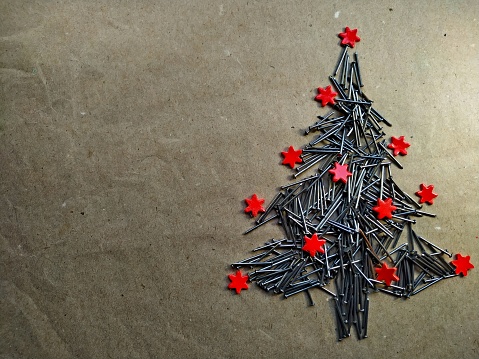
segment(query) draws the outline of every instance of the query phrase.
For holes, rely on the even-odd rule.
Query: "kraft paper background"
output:
[[[2,0],[0,6],[0,358],[479,358],[479,250],[479,96],[479,6],[477,1],[114,1],[32,1]],[[253,222],[244,212],[244,198],[256,193],[270,201],[280,186],[291,181],[291,169],[280,165],[281,154],[290,144],[298,148],[310,140],[301,133],[326,111],[313,100],[317,87],[326,85],[341,50],[337,34],[347,26],[357,29],[361,40],[355,47],[359,55],[365,92],[394,127],[386,128],[387,136],[405,136],[411,144],[408,155],[400,158],[404,170],[394,169],[395,182],[412,195],[421,183],[434,184],[439,196],[427,210],[437,214],[437,218],[420,218],[414,230],[443,248],[469,256],[475,267],[467,277],[448,279],[405,301],[378,293],[371,295],[368,339],[359,342],[354,336],[337,343],[333,308],[325,292],[311,291],[316,305],[309,308],[303,294],[285,300],[267,294],[254,285],[239,295],[227,289],[230,263],[247,257],[254,248],[283,233],[272,223],[245,236],[241,235]]]

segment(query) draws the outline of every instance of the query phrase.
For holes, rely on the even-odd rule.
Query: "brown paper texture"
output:
[[[331,2],[181,1],[0,1],[0,261],[0,358],[427,358],[479,358],[478,274],[479,74],[479,10],[476,1]],[[400,159],[405,169],[394,169],[395,182],[412,195],[421,183],[434,184],[439,196],[428,210],[437,214],[437,218],[420,218],[416,230],[438,245],[469,256],[476,267],[467,277],[447,280],[406,301],[379,294],[371,296],[368,339],[360,341],[353,337],[337,343],[332,304],[321,290],[311,292],[317,305],[309,308],[302,294],[285,300],[267,294],[253,285],[239,296],[226,289],[231,262],[248,257],[251,249],[283,234],[276,225],[266,225],[246,236],[241,235],[253,222],[243,212],[243,199],[256,192],[269,201],[281,185],[290,182],[291,171],[281,164],[280,151],[307,143],[301,132],[325,111],[313,100],[318,86],[325,86],[340,54],[338,33],[346,26],[357,28],[361,41],[357,45],[365,91],[393,127],[385,129],[390,136],[404,135],[411,144],[408,155]]]

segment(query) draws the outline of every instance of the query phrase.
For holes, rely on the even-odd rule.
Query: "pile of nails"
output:
[[[352,46],[344,46],[330,80],[338,96],[333,103],[333,109],[306,130],[306,134],[316,134],[315,138],[302,148],[302,163],[296,170],[294,182],[283,186],[247,233],[274,219],[283,228],[285,237],[277,240],[273,239],[253,250],[255,255],[232,264],[233,268],[247,273],[249,280],[268,292],[281,294],[287,298],[303,292],[310,306],[314,304],[310,291],[317,288],[331,298],[336,316],[338,341],[349,336],[353,327],[359,339],[367,338],[368,328],[369,295],[373,292],[380,292],[396,297],[409,298],[443,280],[457,275],[454,268],[446,259],[451,253],[417,234],[412,227],[418,217],[435,215],[422,210],[422,206],[396,184],[391,173],[391,166],[403,167],[388,151],[382,125],[391,125],[373,106],[373,102],[364,93],[357,53],[352,56],[348,51]],[[373,209],[379,200],[391,199],[396,208],[392,217],[379,219]],[[311,255],[304,250],[305,239],[315,234],[325,241],[321,251]],[[350,175],[346,181],[333,181],[330,171],[336,163],[346,165]],[[380,281],[376,270],[386,263],[396,270],[392,280]],[[304,179],[295,180],[299,176],[314,168],[318,171]]]

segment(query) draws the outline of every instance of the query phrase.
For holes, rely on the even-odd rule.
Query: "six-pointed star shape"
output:
[[[246,198],[245,200],[248,206],[244,209],[245,213],[247,213],[251,212],[251,214],[254,218],[259,212],[265,212],[265,208],[261,205],[266,201],[264,199],[260,198],[258,198],[256,194],[253,194],[251,198]]]
[[[377,217],[378,219],[382,219],[385,217],[389,219],[393,218],[392,217],[392,212],[398,208],[392,204],[392,199],[390,198],[385,199],[384,201],[378,198],[377,202],[377,206],[373,207],[373,211],[377,212]]]
[[[347,181],[348,176],[352,176],[352,173],[348,171],[348,164],[342,165],[337,162],[334,163],[335,167],[334,169],[330,169],[328,172],[334,175],[332,180],[334,181],[332,182],[336,182],[340,180],[344,183],[348,182]]]
[[[417,196],[421,197],[419,203],[422,203],[427,202],[427,203],[432,205],[433,203],[434,197],[435,199],[438,195],[432,191],[434,190],[434,185],[431,185],[427,186],[424,184],[420,184],[420,190],[415,193]]]
[[[339,33],[339,37],[342,39],[341,44],[344,45],[348,45],[353,48],[355,46],[355,42],[359,42],[361,40],[360,39],[357,35],[357,29],[355,29],[351,30],[349,27],[345,27],[345,32],[341,33]]]
[[[231,289],[235,289],[237,294],[240,294],[241,290],[243,289],[247,290],[248,288],[247,282],[249,278],[248,275],[243,276],[240,270],[237,270],[235,274],[232,274],[228,275],[229,280],[230,278],[231,283],[229,283],[228,288]]]
[[[451,261],[451,262],[456,268],[455,273],[458,274],[462,273],[464,275],[462,276],[467,276],[467,272],[470,268],[471,269],[475,267],[470,263],[470,256],[462,256],[460,253],[456,254],[456,260]]]
[[[392,281],[399,281],[399,277],[394,274],[397,270],[397,268],[395,267],[388,267],[387,263],[383,263],[381,268],[375,268],[376,273],[378,274],[377,276],[377,280],[380,281],[384,280],[385,284],[390,287]]]
[[[405,136],[401,136],[398,138],[392,136],[391,139],[391,143],[387,146],[389,149],[393,149],[393,155],[396,156],[399,154],[403,155],[407,155],[407,148],[410,147],[410,144],[404,140]]]
[[[281,152],[284,158],[282,164],[287,165],[289,165],[293,169],[296,163],[301,163],[303,162],[300,156],[302,154],[302,150],[301,149],[297,150],[295,150],[293,146],[289,146],[288,151],[285,151]]]
[[[301,248],[305,251],[309,253],[311,257],[315,256],[317,252],[321,253],[325,252],[323,247],[326,242],[327,241],[322,238],[318,238],[317,232],[310,237],[304,236],[305,245]]]
[[[333,91],[332,90],[330,85],[329,85],[325,88],[318,87],[318,91],[319,93],[315,98],[316,101],[321,101],[321,103],[322,107],[326,106],[328,103],[335,104],[335,96],[338,94]]]

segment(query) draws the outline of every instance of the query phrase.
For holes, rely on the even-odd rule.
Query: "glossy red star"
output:
[[[360,39],[357,35],[357,29],[355,29],[351,30],[349,27],[345,27],[345,32],[341,33],[339,33],[339,37],[342,39],[341,44],[344,45],[348,45],[352,48],[354,48],[355,44],[355,43],[360,41]]]
[[[380,219],[387,218],[391,219],[392,217],[392,212],[398,208],[392,204],[392,198],[388,198],[384,200],[384,201],[380,199],[377,200],[377,206],[373,207],[373,211],[377,212],[377,218]]]
[[[248,286],[246,282],[247,282],[249,278],[248,274],[243,276],[240,270],[237,270],[235,274],[232,274],[228,275],[229,280],[230,278],[231,283],[229,283],[228,288],[231,289],[235,289],[237,294],[241,294],[240,293],[242,289],[248,290]]]
[[[463,276],[467,276],[467,272],[470,268],[471,269],[475,267],[470,263],[470,256],[462,256],[460,253],[456,254],[456,260],[451,261],[451,262],[456,268],[455,273],[458,274],[462,273]]]
[[[432,205],[433,203],[434,197],[435,199],[438,195],[437,194],[433,192],[434,188],[434,185],[431,185],[427,186],[424,184],[420,184],[420,191],[417,191],[415,194],[420,197],[419,203],[423,203],[425,202]]]
[[[264,199],[260,198],[258,198],[256,194],[253,194],[251,198],[246,198],[245,200],[248,206],[245,208],[244,212],[246,213],[250,213],[254,218],[260,212],[265,212],[265,208],[261,205],[266,201]]]
[[[317,232],[310,237],[304,236],[305,245],[301,248],[305,251],[309,253],[311,257],[315,256],[317,252],[321,253],[325,252],[323,247],[326,242],[326,240],[322,238],[318,238]]]
[[[342,165],[337,162],[335,162],[335,168],[328,171],[329,173],[333,174],[333,182],[337,182],[340,180],[344,183],[348,182],[347,181],[348,176],[352,176],[352,173],[348,171],[348,164]]]
[[[407,148],[410,147],[410,144],[404,140],[405,136],[401,136],[398,138],[392,136],[391,139],[391,143],[387,146],[389,149],[393,149],[393,155],[396,156],[399,154],[403,155],[407,155]]]
[[[325,88],[318,87],[318,91],[319,93],[315,98],[316,101],[321,101],[321,103],[322,107],[326,106],[328,103],[335,104],[335,96],[338,94],[333,91],[332,90],[331,86],[330,85]]]
[[[395,267],[388,267],[387,263],[383,263],[381,268],[375,268],[375,270],[377,274],[377,280],[380,281],[384,281],[387,286],[390,286],[392,281],[399,281],[399,277],[394,274],[397,270],[397,268]]]
[[[285,165],[289,165],[293,169],[296,163],[301,163],[303,162],[300,156],[302,153],[302,149],[296,150],[292,147],[294,146],[290,146],[288,150],[289,151],[285,151],[281,152],[284,158],[282,164]]]

